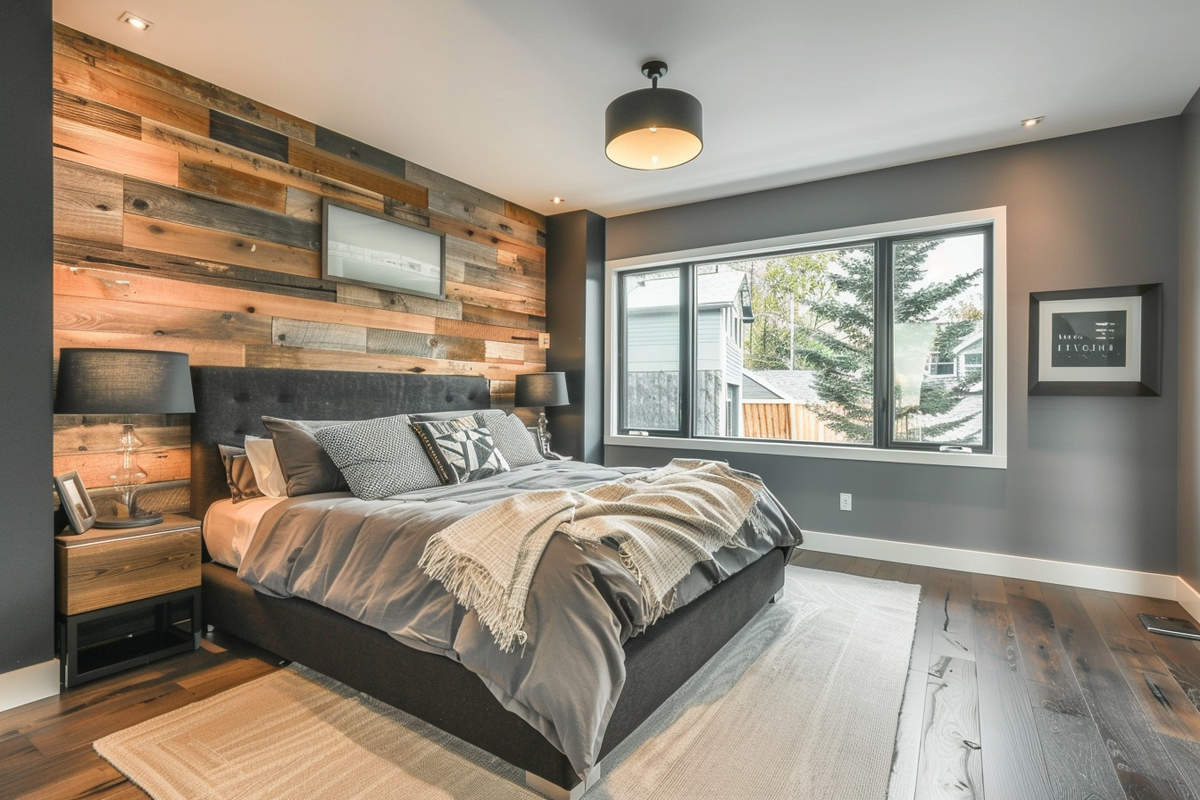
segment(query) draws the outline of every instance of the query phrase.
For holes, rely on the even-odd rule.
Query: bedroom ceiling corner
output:
[[[1016,0],[1002,10],[990,5],[957,6],[952,14],[933,0],[917,0],[902,7],[874,0],[854,5],[750,0],[735,7],[715,0],[581,4],[533,0],[516,5],[474,0],[447,0],[433,5],[383,0],[344,0],[335,10],[317,0],[185,3],[148,0],[55,0],[55,20],[543,213],[588,208],[610,216],[1176,115],[1200,86],[1200,4],[1068,0],[1054,5]],[[605,157],[605,108],[614,98],[646,86],[638,66],[654,58],[671,63],[665,85],[700,97],[704,107],[704,155],[674,170],[641,172],[621,168]],[[126,11],[153,23],[142,32],[119,20]],[[1024,129],[1021,120],[1045,115],[1045,123]]]

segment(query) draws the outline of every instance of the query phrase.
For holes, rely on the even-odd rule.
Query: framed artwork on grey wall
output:
[[[1162,380],[1162,283],[1127,286],[1030,293],[1029,395],[1160,396]]]

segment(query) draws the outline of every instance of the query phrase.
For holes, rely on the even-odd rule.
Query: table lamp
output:
[[[141,446],[132,421],[132,414],[168,414],[191,413],[195,411],[187,353],[102,348],[61,348],[54,413],[82,415],[117,414],[126,416],[119,444],[120,462],[110,478],[129,516],[98,517],[95,523],[97,528],[120,528],[145,526],[162,523],[162,514],[142,513],[134,508],[134,495],[138,486],[145,482],[147,475],[137,464],[137,451]]]
[[[542,373],[520,374],[516,376],[516,390],[515,405],[519,407],[548,407],[568,405],[569,401],[565,373],[561,372],[544,372]],[[544,410],[539,413],[538,424],[538,446],[544,457],[554,457],[550,447],[550,437],[547,418]]]

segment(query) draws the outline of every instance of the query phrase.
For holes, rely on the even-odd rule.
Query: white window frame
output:
[[[753,453],[850,460],[1005,469],[1007,465],[1007,424],[1008,364],[1007,353],[1006,206],[990,208],[737,243],[705,247],[606,261],[605,304],[605,445],[729,453]],[[803,442],[763,440],[731,440],[621,434],[617,432],[619,385],[617,349],[618,316],[618,281],[622,272],[693,261],[745,259],[791,247],[829,246],[875,238],[992,224],[991,344],[992,348],[992,453],[931,452],[864,446],[840,446]]]

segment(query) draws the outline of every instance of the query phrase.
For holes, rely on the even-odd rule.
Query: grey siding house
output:
[[[678,427],[679,349],[679,277],[673,273],[658,273],[629,288],[625,297],[626,331],[625,353],[626,423],[630,428],[671,429]],[[742,412],[743,346],[747,311],[750,306],[748,283],[744,274],[733,270],[698,274],[696,289],[696,372],[694,390],[697,394],[696,435],[743,436]]]

